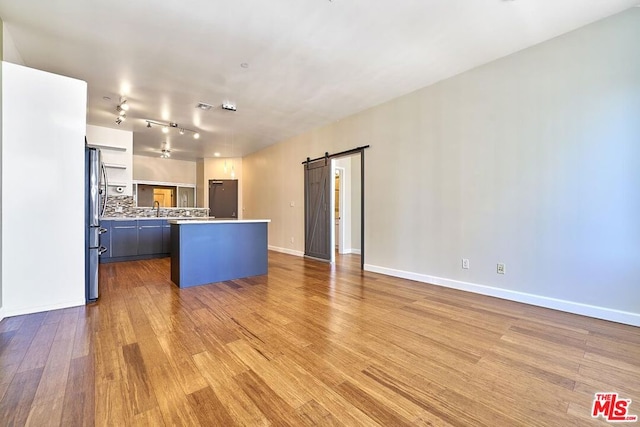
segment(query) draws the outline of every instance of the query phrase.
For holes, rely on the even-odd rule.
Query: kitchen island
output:
[[[261,219],[250,220],[218,219],[211,218],[207,219],[185,219],[169,220],[171,237],[171,280],[177,285],[182,288],[254,276],[267,274],[267,237],[269,220]]]

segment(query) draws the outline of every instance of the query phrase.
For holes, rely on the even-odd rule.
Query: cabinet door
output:
[[[169,223],[165,221],[162,227],[162,253],[170,253],[171,251],[171,242],[170,227],[171,227]]]
[[[149,255],[162,253],[163,248],[162,235],[163,237],[162,226],[164,221],[160,220],[138,220],[138,255]]]
[[[100,246],[106,249],[100,256],[99,260],[106,260],[112,257],[111,238],[111,233],[112,221],[104,220],[100,220],[100,228],[106,230],[106,232],[102,232],[99,237]]]
[[[111,239],[112,257],[135,256],[138,252],[138,236],[137,221],[133,220],[134,221],[113,221],[111,229]]]

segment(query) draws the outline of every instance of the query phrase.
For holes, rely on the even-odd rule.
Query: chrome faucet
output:
[[[156,217],[159,217],[159,213],[160,205],[159,201],[154,201],[154,205],[153,203],[154,208],[156,208]]]

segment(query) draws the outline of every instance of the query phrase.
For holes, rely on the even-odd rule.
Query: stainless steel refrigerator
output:
[[[86,253],[85,257],[86,291],[86,298],[87,302],[92,302],[97,300],[99,296],[99,282],[98,278],[99,256],[106,251],[105,247],[100,245],[100,235],[108,231],[104,228],[100,227],[100,217],[104,212],[104,208],[106,204],[107,187],[106,176],[99,149],[85,146],[85,237]]]

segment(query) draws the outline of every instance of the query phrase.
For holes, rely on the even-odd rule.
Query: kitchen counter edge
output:
[[[169,224],[187,225],[192,224],[205,224],[209,223],[212,224],[235,223],[268,223],[272,221],[269,219],[241,219],[243,220],[235,219],[216,219],[212,218],[208,219],[203,219],[194,218],[190,219],[168,219]]]

